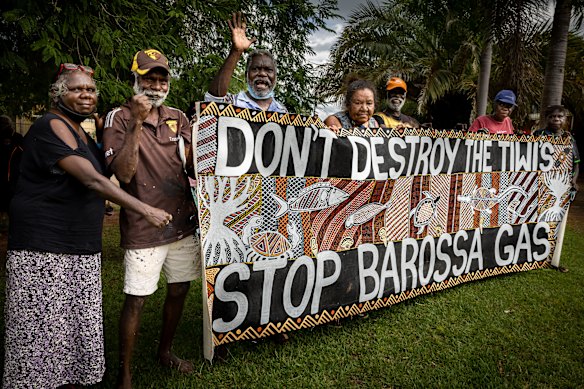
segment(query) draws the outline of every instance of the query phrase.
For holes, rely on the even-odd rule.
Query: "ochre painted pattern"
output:
[[[335,178],[321,179],[313,177],[305,178],[304,187],[308,187],[318,182],[328,182],[333,186],[346,192],[351,198],[336,206],[312,212],[299,212],[304,254],[314,257],[315,252],[326,250],[342,251],[366,243],[381,243],[380,230],[384,230],[392,241],[402,240],[408,236],[419,239],[429,234],[454,233],[459,230],[477,228],[480,224],[480,212],[474,210],[470,204],[458,201],[458,196],[472,196],[473,189],[482,187],[495,189],[494,197],[498,196],[503,188],[513,185],[521,186],[530,194],[526,200],[518,194],[509,195],[509,201],[517,199],[525,203],[538,200],[538,207],[530,213],[535,217],[553,205],[565,206],[570,199],[567,192],[558,200],[543,181],[543,174],[535,172],[513,173],[509,182],[502,186],[501,172],[429,176],[401,177],[397,179],[377,182],[372,180],[356,181]],[[419,295],[441,290],[463,283],[501,274],[523,271],[550,266],[544,262],[486,270],[466,275],[438,284],[434,284],[394,296],[361,304],[356,304],[297,319],[289,319],[282,323],[269,323],[265,327],[242,329],[228,334],[214,334],[215,345],[242,339],[254,339],[292,330],[309,327],[391,305]],[[239,108],[224,104],[204,104],[203,114],[210,115],[202,118],[206,126],[213,126],[217,115],[239,117],[255,123],[274,122],[287,125],[323,127],[318,118],[290,114],[276,114]],[[361,131],[363,136],[421,136],[535,142],[535,137],[498,136],[460,133],[454,131],[373,129]],[[251,175],[255,186],[250,189],[246,208],[226,217],[223,224],[240,236],[246,224],[253,216],[260,215],[265,205],[261,190],[263,178],[258,175]],[[435,197],[440,196],[435,216],[419,236],[410,213],[424,198],[423,191],[428,191]],[[346,218],[364,205],[374,202],[385,204],[391,199],[390,206],[363,223],[347,229],[345,225]],[[548,138],[554,145],[555,157],[559,160],[554,170],[564,172],[571,170],[570,139]],[[273,234],[262,236],[268,246],[278,242],[281,246],[286,242],[277,240],[288,236],[287,225],[290,218],[287,213],[277,220],[277,230],[283,237],[276,235],[275,231],[261,231]],[[208,306],[211,311],[214,299],[214,280],[221,266],[206,267]],[[490,227],[496,227],[502,213],[506,212],[506,202],[492,206],[490,214],[483,213]],[[279,177],[274,179],[276,193],[290,205],[287,195],[288,177]],[[204,236],[209,227],[209,212],[199,198],[201,209],[201,228]],[[205,152],[199,156],[203,160],[208,157],[214,157],[214,153],[204,148],[212,140],[201,138],[199,144]],[[246,175],[238,179],[235,191],[239,193],[244,190]],[[340,130],[339,136],[358,135],[358,130]],[[553,237],[556,227],[555,223],[549,223],[553,226],[549,236]],[[552,254],[556,246],[552,237],[550,243]],[[539,186],[539,190],[528,191],[535,184]],[[229,185],[224,195],[229,197],[231,189]],[[199,184],[200,193],[206,189]],[[509,216],[512,220],[519,222],[515,216]],[[273,250],[269,249],[264,254],[270,254]],[[198,175],[204,180],[206,175]]]
[[[490,218],[489,227],[497,227],[498,225],[500,204],[498,203],[492,208],[491,209],[491,213]],[[489,173],[491,177],[491,187],[495,189],[497,194],[501,193],[500,187],[499,174],[497,173]]]
[[[475,212],[471,204],[467,203],[461,202],[457,200],[456,202],[460,207],[458,222],[453,232],[455,232],[461,229],[474,229],[478,225],[475,221]],[[472,196],[473,191],[477,185],[477,179],[475,174],[462,174],[457,176],[462,182],[462,186],[459,191],[459,195],[468,196]]]
[[[412,202],[410,200],[413,177],[401,177],[396,180],[394,184],[394,188],[391,194],[391,199],[393,206],[386,210],[384,220],[386,231],[388,241],[395,241],[402,240],[408,237],[409,231],[409,218],[410,208],[408,205]],[[403,207],[399,205],[403,203]]]
[[[436,213],[434,217],[430,222],[427,228],[428,230],[427,234],[435,236],[439,236],[447,230],[449,213],[449,209],[454,207],[450,205],[450,195],[451,191],[450,188],[451,180],[449,176],[445,175],[440,175],[431,178],[429,190],[435,197],[440,197],[436,205]]]

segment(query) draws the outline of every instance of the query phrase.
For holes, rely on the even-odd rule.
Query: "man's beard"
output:
[[[269,88],[264,90],[258,91],[255,86],[255,85],[258,80],[254,82],[248,80],[248,90],[252,96],[253,97],[257,99],[266,99],[273,96],[274,85],[273,85],[269,79],[262,79],[262,81],[266,83],[268,87]]]
[[[153,91],[148,89],[144,89],[139,83],[136,77],[133,88],[136,95],[142,94],[146,96],[151,100],[152,106],[157,108],[161,106],[167,98],[170,88],[168,88],[166,92],[161,92]]]
[[[405,98],[398,103],[397,104],[391,101],[388,102],[388,106],[391,111],[396,112],[401,112],[401,110],[403,107],[405,103]]]

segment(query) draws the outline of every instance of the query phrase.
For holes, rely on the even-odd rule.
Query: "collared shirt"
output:
[[[172,221],[165,227],[161,229],[154,227],[139,214],[122,208],[120,216],[121,244],[125,249],[137,249],[154,247],[174,242],[194,233],[197,223],[196,210],[188,179],[178,152],[179,135],[184,139],[186,148],[191,146],[191,128],[188,120],[182,111],[166,106],[160,106],[158,123],[144,122],[140,140],[138,162],[134,176],[128,184],[120,183],[122,189],[145,203],[164,210],[172,215]],[[105,125],[103,139],[106,163],[109,168],[123,146],[127,130],[131,120],[131,110],[128,102],[121,107],[115,109],[108,114]]]
[[[221,97],[216,97],[209,93],[210,92],[205,93],[205,101],[209,101],[221,103],[225,103],[232,104],[238,107],[251,109],[258,110],[263,110],[254,100],[249,97],[245,91],[242,91],[235,95],[229,93],[225,96]],[[272,98],[270,105],[267,110],[273,112],[286,113],[288,112],[284,105]]]

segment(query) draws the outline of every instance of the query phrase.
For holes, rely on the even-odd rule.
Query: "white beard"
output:
[[[149,98],[153,106],[157,108],[161,106],[167,98],[170,88],[168,88],[166,92],[158,92],[147,89],[142,88],[139,83],[136,76],[133,88],[136,95],[143,94]]]
[[[388,103],[389,108],[395,112],[401,112],[401,110],[403,107],[405,103],[405,99],[400,102],[402,103],[397,104],[397,105],[391,102]]]
[[[256,96],[260,98],[264,98],[267,96],[271,95],[274,89],[274,85],[268,80],[265,80],[268,84],[269,89],[258,91],[255,87],[254,83],[248,80],[248,86],[253,92]]]

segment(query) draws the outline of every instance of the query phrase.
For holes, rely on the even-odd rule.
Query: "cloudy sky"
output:
[[[334,31],[333,33],[322,30],[315,32],[310,39],[310,44],[316,55],[312,56],[308,59],[311,63],[318,64],[324,63],[328,58],[329,52],[331,47],[334,43],[341,32],[345,23],[345,21],[341,19],[333,19],[328,21],[328,27]],[[338,0],[338,13],[344,17],[348,17],[360,4],[365,4],[367,0]],[[330,114],[339,111],[341,107],[330,105],[328,106],[318,106],[316,112],[323,120]],[[374,0],[372,0],[373,3],[378,3]]]
[[[341,19],[332,19],[327,22],[328,27],[335,31],[334,33],[322,30],[320,30],[313,34],[310,40],[310,45],[316,53],[316,55],[310,58],[310,62],[317,64],[321,64],[327,60],[330,48],[336,40],[338,34],[342,31],[345,21]],[[348,17],[354,9],[355,9],[361,4],[365,4],[366,0],[338,0],[338,6],[339,10],[337,13],[344,17]]]

